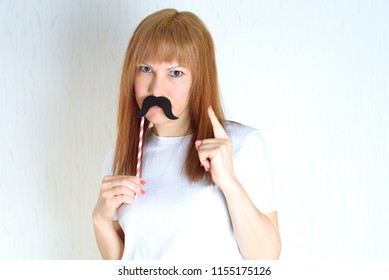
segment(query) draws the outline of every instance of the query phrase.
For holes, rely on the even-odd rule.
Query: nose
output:
[[[164,77],[159,75],[155,74],[151,82],[149,90],[150,94],[158,97],[159,96],[163,96],[165,91],[166,91],[166,82]]]

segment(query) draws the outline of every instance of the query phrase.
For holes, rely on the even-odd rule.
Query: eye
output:
[[[178,70],[171,70],[169,73],[170,76],[175,77],[180,77],[184,75],[184,73],[182,71]]]
[[[152,73],[152,68],[148,66],[142,65],[140,67],[139,65],[139,69],[141,72],[148,73]]]

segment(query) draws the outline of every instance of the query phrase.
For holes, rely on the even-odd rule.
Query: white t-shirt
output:
[[[160,137],[152,134],[144,146],[142,164],[141,178],[146,182],[144,186],[145,195],[139,195],[131,205],[122,205],[117,212],[117,217],[122,228],[125,233],[125,245],[123,259],[140,260],[222,260],[237,260],[242,259],[235,237],[224,196],[220,189],[200,181],[196,183],[189,183],[183,171],[183,167],[188,146],[191,137]],[[269,163],[263,139],[258,131],[250,127],[228,122],[226,130],[233,142],[233,156],[234,170],[237,177],[258,210],[265,214],[276,210],[272,179]],[[104,163],[104,175],[111,175],[114,151],[110,151]]]

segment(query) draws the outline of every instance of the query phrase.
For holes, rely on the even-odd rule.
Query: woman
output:
[[[150,15],[139,24],[130,41],[126,54],[121,81],[118,117],[118,131],[116,149],[107,156],[101,190],[93,215],[94,228],[98,246],[103,259],[142,259],[201,260],[278,259],[281,246],[271,176],[263,141],[258,131],[252,128],[224,120],[218,89],[214,46],[210,34],[199,18],[192,13],[166,9]],[[168,119],[161,108],[154,106],[147,112],[145,127],[149,127],[144,137],[142,171],[140,178],[135,176],[139,128],[140,120],[134,116],[140,109],[145,98],[149,95],[168,98],[172,105],[172,113],[179,118],[175,120]]]

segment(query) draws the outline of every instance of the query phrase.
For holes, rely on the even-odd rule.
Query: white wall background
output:
[[[115,141],[117,100],[121,68],[126,47],[133,30],[142,18],[154,11],[167,7],[193,11],[202,18],[213,34],[217,50],[220,81],[224,102],[230,118],[260,128],[267,142],[272,164],[279,209],[279,219],[283,242],[282,259],[389,259],[389,45],[389,1],[375,1],[202,1],[4,1],[0,2],[0,142],[0,259],[98,259],[99,255],[94,239],[91,216],[100,186],[101,167],[104,157]]]

